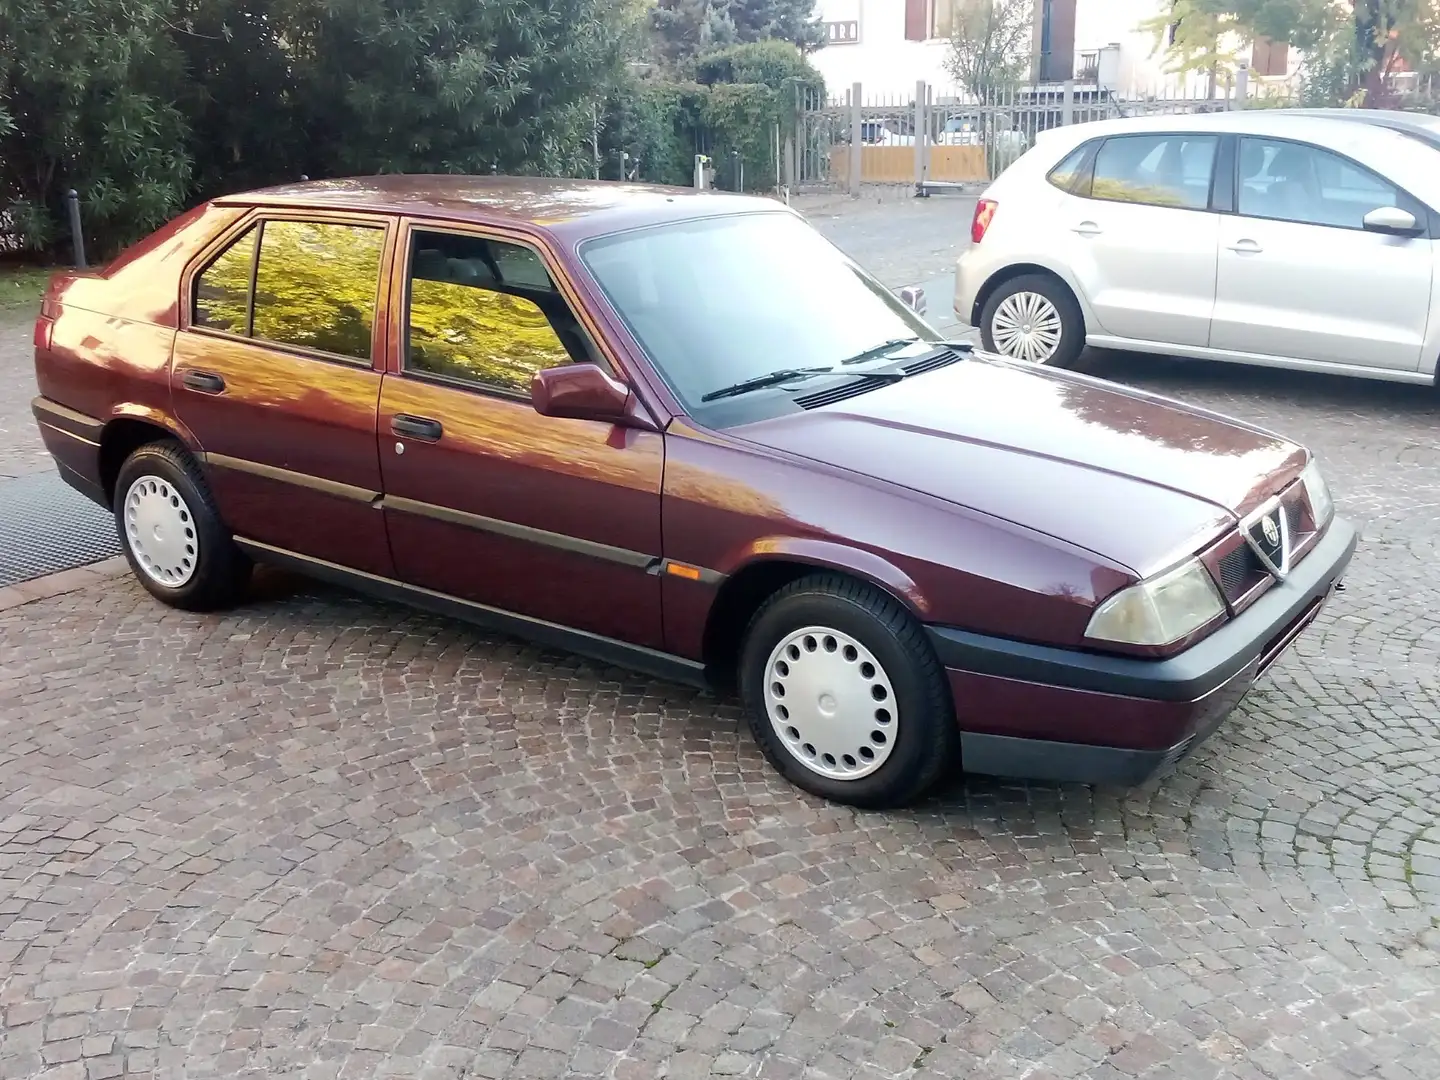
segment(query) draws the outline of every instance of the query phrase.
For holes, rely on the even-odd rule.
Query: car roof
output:
[[[515,224],[544,229],[576,240],[651,224],[730,214],[788,210],[784,205],[769,198],[665,186],[579,179],[459,175],[386,174],[299,182],[224,196],[214,200],[217,205],[396,213],[454,221]]]

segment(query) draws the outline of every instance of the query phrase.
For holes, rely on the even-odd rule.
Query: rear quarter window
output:
[[[1089,170],[1086,166],[1089,152],[1094,143],[1085,143],[1075,149],[1047,173],[1047,180],[1054,186],[1070,194],[1085,194],[1089,189]]]

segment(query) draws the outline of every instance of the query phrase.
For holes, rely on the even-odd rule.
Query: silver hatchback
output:
[[[1052,130],[988,188],[976,207],[970,244],[957,261],[956,315],[979,328],[987,349],[1017,358],[1061,366],[1073,365],[1085,345],[1433,384],[1440,350],[1440,275],[1435,274],[1440,215],[1440,118],[1366,110],[1260,110],[1105,121]]]

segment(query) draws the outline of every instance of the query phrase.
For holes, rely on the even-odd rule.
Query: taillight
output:
[[[977,203],[972,223],[971,238],[973,244],[981,243],[993,219],[998,206],[996,201],[988,199],[980,199]]]
[[[53,320],[42,315],[34,324],[33,341],[34,348],[38,351],[48,351],[51,346],[54,325]]]

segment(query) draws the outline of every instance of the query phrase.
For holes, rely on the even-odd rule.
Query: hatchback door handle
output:
[[[1248,239],[1242,239],[1229,246],[1229,250],[1237,253],[1246,254],[1254,254],[1262,252],[1263,248],[1258,242]]]
[[[391,428],[393,434],[430,442],[438,441],[443,433],[442,424],[437,420],[403,414],[398,414],[392,417]]]
[[[222,377],[214,373],[196,370],[189,370],[184,373],[182,381],[186,388],[199,392],[211,394],[223,393],[226,388],[226,383]]]
[[[1094,236],[1098,235],[1103,231],[1096,223],[1089,221],[1085,221],[1074,227],[1072,231],[1083,236]]]

